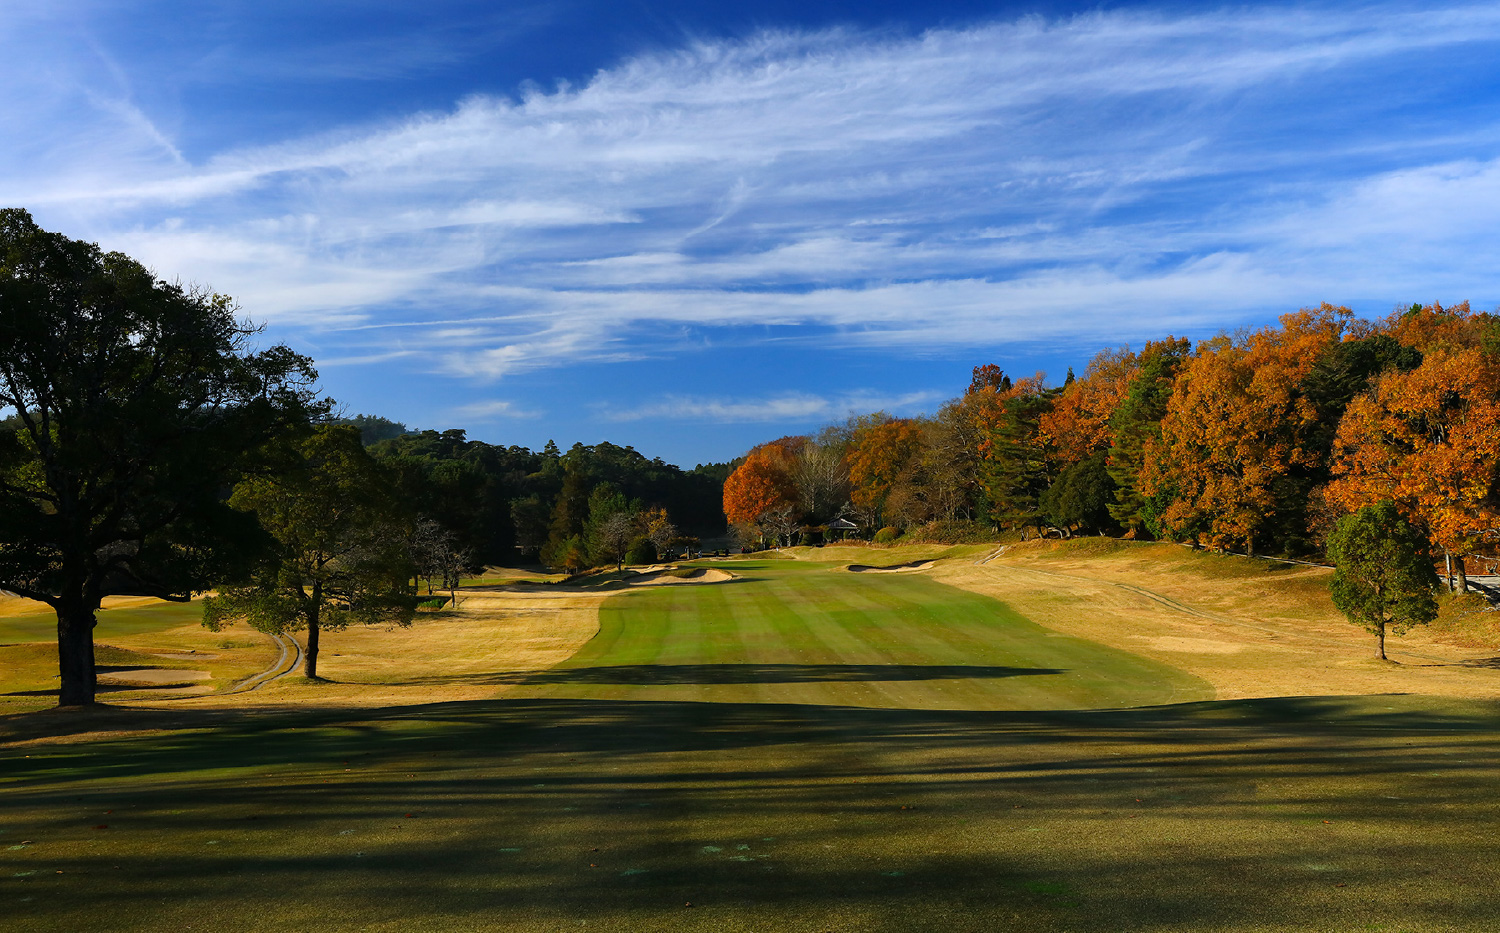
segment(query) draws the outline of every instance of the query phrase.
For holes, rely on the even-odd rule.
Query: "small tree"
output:
[[[659,507],[646,512],[644,521],[646,529],[645,535],[653,545],[658,556],[668,553],[673,541],[678,535],[677,529],[669,519],[668,514],[664,508]]]
[[[1376,657],[1385,659],[1385,636],[1388,627],[1398,635],[1416,625],[1428,623],[1438,615],[1433,591],[1438,581],[1423,537],[1404,520],[1391,501],[1385,500],[1341,518],[1328,541],[1328,555],[1337,568],[1329,589],[1334,603],[1354,623],[1362,626],[1377,636]]]
[[[450,607],[456,606],[456,588],[472,561],[472,554],[460,546],[459,537],[433,519],[421,519],[415,524],[409,539],[408,549],[416,574],[425,580],[428,595],[432,595],[434,578],[441,579],[442,587],[450,592]]]
[[[411,529],[408,545],[415,576],[425,583],[427,596],[434,593],[434,579],[442,574],[442,553],[450,543],[447,539],[452,537],[438,522],[429,518],[422,518]]]
[[[633,516],[626,512],[612,512],[600,523],[595,533],[596,542],[601,549],[601,556],[609,556],[617,562],[617,570],[622,569],[626,554],[632,541],[636,536],[636,523]]]
[[[581,536],[575,534],[564,540],[557,550],[555,560],[567,574],[576,574],[589,566],[588,549]]]
[[[1101,452],[1064,469],[1050,488],[1040,495],[1039,505],[1042,516],[1052,525],[1069,535],[1074,529],[1102,530],[1113,525],[1108,508],[1113,499],[1115,485],[1107,470],[1105,453]]]
[[[754,550],[762,543],[764,535],[759,526],[753,522],[740,522],[732,525],[731,529],[735,538],[742,550],[747,551]]]
[[[767,511],[760,516],[759,521],[762,528],[773,536],[779,547],[783,544],[790,547],[792,535],[796,532],[798,527],[792,505],[783,505]]]
[[[649,538],[642,536],[632,540],[625,556],[625,561],[634,565],[654,564],[658,557],[658,553],[653,543]]]
[[[256,568],[246,583],[221,587],[219,594],[205,600],[204,625],[214,631],[243,618],[259,631],[276,634],[306,629],[307,633],[304,672],[309,679],[316,679],[320,637],[323,630],[341,630],[354,623],[410,625],[417,602],[410,583],[414,570],[404,541],[401,510],[390,479],[364,450],[356,429],[323,427],[300,445],[301,463],[284,473],[241,482],[229,500],[232,507],[253,513],[275,541],[273,555]]]

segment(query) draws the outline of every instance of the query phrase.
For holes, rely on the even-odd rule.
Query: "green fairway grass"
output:
[[[599,635],[569,662],[533,679],[526,696],[819,704],[924,709],[1076,709],[1138,706],[1211,698],[1213,689],[1194,677],[1143,657],[1041,629],[992,599],[944,586],[917,574],[858,574],[820,563],[744,561],[733,564],[737,579],[723,585],[642,587],[605,603]]]
[[[634,589],[606,602],[599,636],[575,657],[498,700],[368,711],[304,708],[53,711],[0,720],[0,923],[1,930],[428,931],[1234,931],[1483,931],[1500,929],[1500,707],[1488,702],[1392,696],[1206,701],[1202,684],[1159,664],[1046,631],[997,603],[906,574],[855,574],[804,561],[735,562],[736,582]]]

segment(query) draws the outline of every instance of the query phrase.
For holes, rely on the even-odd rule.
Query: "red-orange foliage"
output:
[[[922,432],[917,423],[909,419],[897,419],[860,428],[855,434],[846,455],[853,503],[861,509],[878,509],[910,463],[921,452]]]
[[[1471,311],[1470,304],[1466,301],[1446,309],[1438,303],[1396,312],[1380,322],[1379,328],[1402,344],[1426,353],[1438,350],[1456,350],[1477,346],[1480,341],[1484,317]]]
[[[1055,448],[1059,466],[1066,467],[1080,462],[1111,445],[1113,439],[1108,421],[1128,393],[1130,382],[1138,370],[1137,357],[1126,348],[1102,351],[1091,361],[1084,378],[1073,382],[1054,400],[1052,409],[1041,416],[1041,431]]]
[[[783,506],[795,506],[797,497],[793,474],[795,456],[787,450],[790,445],[800,449],[801,444],[794,445],[787,442],[800,441],[805,442],[805,438],[783,438],[754,448],[748,455],[745,462],[726,479],[723,491],[724,512],[730,524],[752,524],[768,511]]]
[[[1349,512],[1382,499],[1392,499],[1408,519],[1427,529],[1431,542],[1455,555],[1468,555],[1500,529],[1500,364],[1475,348],[1430,352],[1421,366],[1410,372],[1388,372],[1379,378],[1370,394],[1355,399],[1347,408],[1335,442],[1334,480],[1328,487],[1327,498]]]
[[[1305,445],[1317,417],[1316,407],[1299,393],[1298,386],[1322,354],[1340,339],[1350,311],[1325,304],[1320,308],[1281,316],[1281,327],[1264,329],[1237,343],[1223,338],[1204,344],[1179,375],[1162,424],[1161,440],[1148,441],[1140,485],[1148,496],[1168,495],[1172,500],[1159,517],[1164,528],[1179,534],[1200,535],[1215,547],[1242,544],[1253,550],[1257,533],[1277,509],[1276,482],[1297,466],[1315,466],[1316,453]]]
[[[967,392],[972,393],[977,391],[990,390],[1005,392],[1011,388],[1011,381],[999,366],[990,364],[973,367],[971,383]]]
[[[994,457],[997,433],[1006,415],[1008,403],[1017,398],[1036,396],[1046,392],[1045,375],[1039,371],[1034,376],[1021,378],[1003,389],[989,387],[971,388],[964,398],[954,400],[963,406],[966,415],[975,429],[977,438],[977,450],[982,460],[989,461]]]

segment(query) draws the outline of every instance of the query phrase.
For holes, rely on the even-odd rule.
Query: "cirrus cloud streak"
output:
[[[636,57],[600,71],[587,85],[463,99],[449,109],[250,148],[225,145],[192,163],[139,101],[128,71],[107,60],[14,70],[6,79],[13,125],[37,127],[28,144],[0,157],[0,202],[30,205],[48,222],[239,297],[250,315],[339,350],[329,363],[393,360],[459,378],[486,380],[581,360],[631,359],[680,350],[720,327],[813,325],[832,344],[904,350],[1093,338],[1096,345],[1174,329],[1189,333],[1329,298],[1495,297],[1500,129],[1493,119],[1442,109],[1464,90],[1463,63],[1486,67],[1500,48],[1500,11],[1489,5],[1387,5],[1195,13],[1115,12],[937,30],[907,37],[849,31],[769,32]],[[702,400],[661,402],[662,411],[717,410],[725,421],[798,406],[790,395],[744,408]],[[1412,83],[1411,60],[1438,54],[1451,63],[1443,75]],[[24,63],[26,31],[0,33],[0,49]]]

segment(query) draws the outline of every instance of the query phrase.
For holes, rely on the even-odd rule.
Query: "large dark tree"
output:
[[[1105,453],[1101,451],[1088,458],[1064,469],[1053,484],[1039,498],[1039,512],[1050,524],[1069,533],[1076,529],[1101,531],[1114,529],[1114,525],[1109,512],[1109,506],[1113,501],[1115,485],[1107,470]]]
[[[985,485],[991,508],[991,517],[999,526],[1020,527],[1040,525],[1039,502],[1049,485],[1048,467],[1051,451],[1048,439],[1040,429],[1040,419],[1050,409],[1059,390],[1042,390],[1037,392],[1025,392],[1005,400],[1004,411],[989,438],[990,452],[985,465]]]
[[[310,361],[280,345],[257,352],[250,346],[257,329],[238,319],[230,299],[161,281],[142,265],[124,256],[41,229],[23,209],[0,210],[0,574],[0,588],[47,603],[57,612],[61,705],[89,705],[95,698],[93,639],[96,611],[107,594],[135,594],[182,600],[228,575],[260,538],[253,517],[228,508],[224,495],[266,441],[316,413]]]

